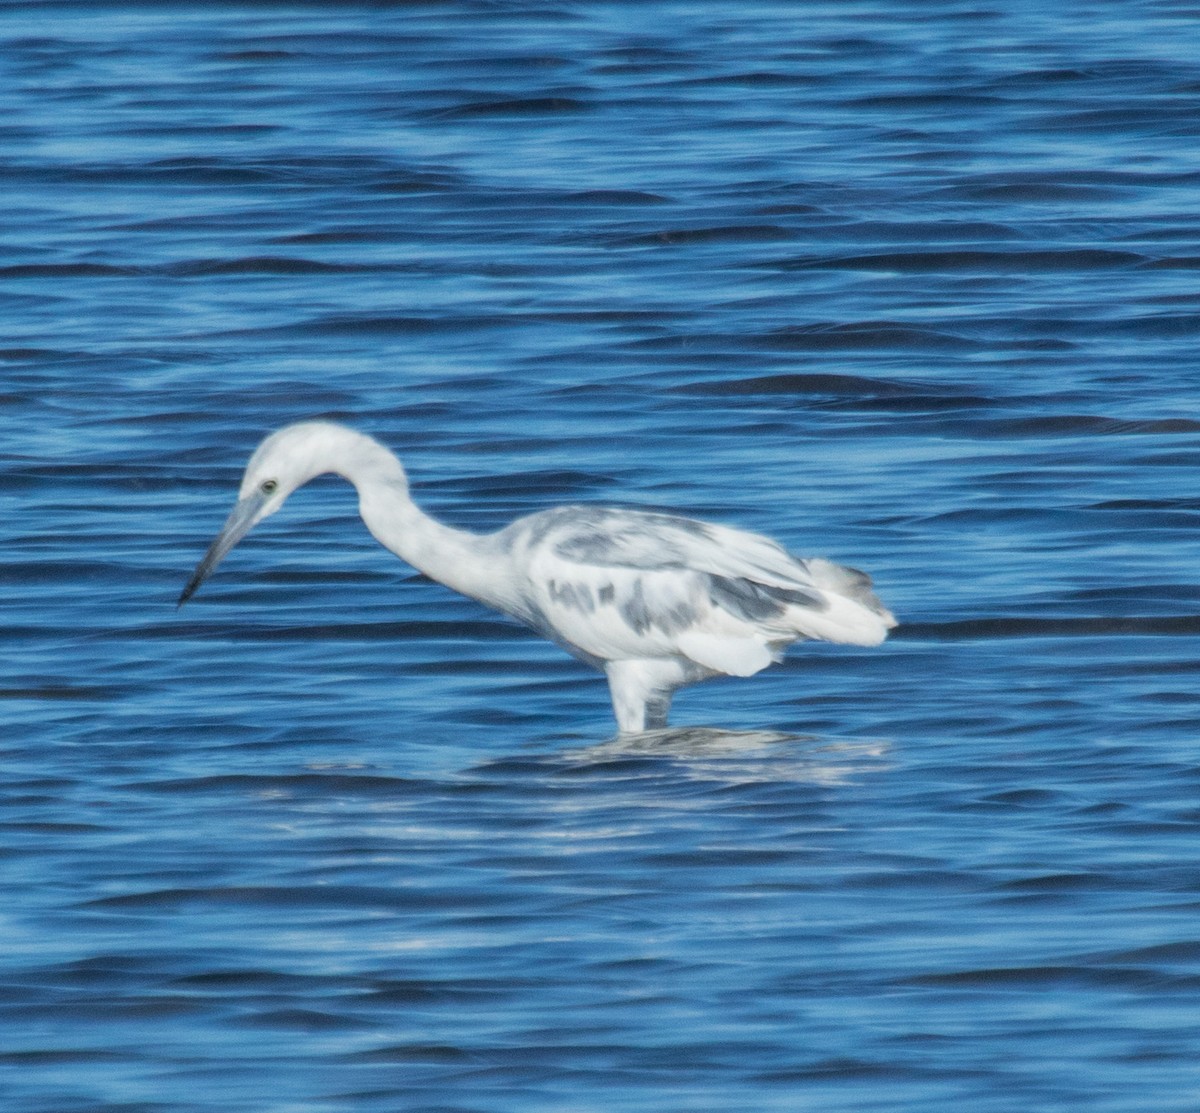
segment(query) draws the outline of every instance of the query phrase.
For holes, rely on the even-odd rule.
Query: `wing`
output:
[[[562,558],[580,563],[645,570],[690,568],[719,575],[754,578],[772,586],[802,588],[811,584],[804,562],[794,558],[769,538],[717,525],[666,514],[613,508],[580,506],[560,508],[534,517],[543,519],[544,539]]]
[[[522,550],[533,624],[594,663],[623,658],[682,656],[709,672],[748,675],[765,667],[792,641],[805,637],[877,645],[894,621],[870,591],[867,576],[824,561],[796,559],[767,537],[669,515],[582,505],[544,512],[514,523],[514,547]]]

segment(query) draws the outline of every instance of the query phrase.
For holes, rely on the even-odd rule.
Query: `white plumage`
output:
[[[380,543],[430,577],[527,624],[607,675],[618,725],[623,733],[665,727],[672,694],[679,686],[719,675],[750,676],[779,659],[790,642],[812,639],[871,646],[881,643],[896,620],[875,596],[867,575],[819,558],[796,558],[767,537],[668,514],[583,505],[556,508],[523,517],[497,533],[478,535],[449,528],[426,515],[412,501],[402,465],[390,451],[365,434],[326,421],[289,425],[265,439],[246,468],[237,504],[179,598],[183,604],[243,535],[280,507],[290,493],[316,475],[337,472],[357,487],[363,521]]]

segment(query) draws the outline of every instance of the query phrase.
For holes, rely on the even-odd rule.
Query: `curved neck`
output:
[[[393,453],[371,440],[372,450],[359,456],[355,468],[337,469],[358,491],[360,515],[370,532],[382,545],[433,580],[503,611],[510,611],[503,557],[492,535],[480,535],[446,526],[422,511],[411,498],[403,469]]]

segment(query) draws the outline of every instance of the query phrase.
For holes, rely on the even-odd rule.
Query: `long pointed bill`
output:
[[[180,596],[177,606],[185,604],[215,569],[220,562],[249,531],[256,522],[266,498],[256,492],[238,501],[222,528],[199,563]]]

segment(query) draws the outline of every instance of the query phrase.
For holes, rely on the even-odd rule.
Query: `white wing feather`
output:
[[[521,531],[512,541],[526,550],[531,614],[524,616],[566,646],[596,661],[684,656],[706,671],[748,677],[776,660],[787,643],[802,637],[875,646],[895,621],[870,590],[870,580],[862,573],[823,560],[794,558],[768,537],[660,514],[595,507],[566,507],[525,518],[510,528]]]

